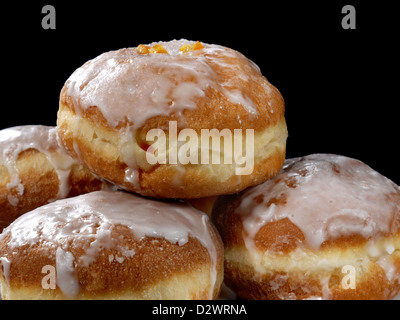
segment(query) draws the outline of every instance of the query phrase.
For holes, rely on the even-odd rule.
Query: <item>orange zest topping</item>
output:
[[[187,52],[192,50],[190,45],[189,44],[185,44],[180,48],[180,52]]]
[[[168,54],[168,51],[160,44],[156,44],[151,47],[146,45],[145,45],[140,44],[136,49],[136,51],[140,54],[154,54],[159,53],[164,54]],[[191,51],[203,49],[205,47],[200,43],[202,42],[197,41],[191,45],[189,44],[185,44],[181,46],[180,51],[182,53],[190,52]]]
[[[150,47],[145,45],[141,45],[143,44],[139,45],[136,49],[139,54],[149,54],[150,52]]]
[[[151,47],[144,45],[139,45],[136,49],[139,54],[154,54],[159,53],[164,54],[168,54],[168,52],[162,45],[158,44],[157,44],[152,47]]]
[[[150,49],[150,53],[163,53],[168,54],[168,51],[161,45],[157,44],[155,45]]]
[[[191,45],[187,44],[185,44],[180,48],[180,52],[184,53],[187,52],[197,50],[203,49],[204,47],[198,40],[197,42]]]
[[[199,50],[204,48],[204,46],[200,43],[202,42],[198,41],[192,45],[192,50]]]

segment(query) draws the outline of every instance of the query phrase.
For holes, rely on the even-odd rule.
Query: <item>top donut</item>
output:
[[[146,195],[161,197],[196,198],[238,191],[265,180],[278,171],[283,163],[287,133],[284,118],[284,101],[280,93],[261,73],[257,65],[235,50],[221,46],[183,40],[156,43],[104,53],[86,63],[75,71],[66,82],[61,92],[58,119],[60,138],[67,150],[96,173],[126,189]],[[247,128],[254,131],[254,170],[247,174],[236,175],[234,168],[244,163],[237,164],[234,153],[232,163],[203,163],[200,158],[201,152],[218,153],[222,157],[225,151],[190,147],[192,161],[185,163],[171,161],[172,135],[171,128],[176,129],[176,135],[189,128],[199,136],[203,129],[216,129],[220,133],[225,129],[230,129],[233,142],[234,129],[242,130],[244,142]],[[152,152],[159,157],[161,151],[149,148],[156,139],[148,141],[148,132],[153,129],[163,130],[168,138],[165,147],[167,155],[155,164],[147,162],[146,153]],[[177,142],[175,147],[178,157],[182,145],[187,139]],[[227,185],[215,187],[216,182]],[[92,158],[100,156],[104,161]],[[201,184],[197,183],[199,179],[204,180]],[[276,147],[268,148],[275,143]],[[199,161],[195,164],[196,155]],[[106,166],[107,170],[98,167]]]

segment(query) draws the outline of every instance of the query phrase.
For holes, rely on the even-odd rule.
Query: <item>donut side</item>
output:
[[[17,251],[10,251],[3,243],[0,247],[1,256],[6,257],[17,253],[12,262],[9,274],[0,273],[1,291],[3,300],[62,300],[66,299],[83,300],[143,300],[214,299],[218,297],[223,277],[223,248],[219,248],[218,272],[215,286],[213,286],[210,271],[213,266],[207,251],[196,239],[192,238],[182,247],[163,239],[148,237],[139,241],[130,235],[129,231],[121,225],[114,228],[115,238],[124,238],[119,244],[132,252],[132,257],[126,252],[105,249],[101,251],[95,261],[88,266],[76,264],[76,280],[79,284],[79,293],[71,297],[62,292],[58,286],[54,289],[44,289],[42,284],[47,274],[42,272],[43,266],[50,266],[57,267],[56,257],[58,252],[48,244],[41,243],[33,247],[24,247]],[[80,248],[73,248],[69,250],[78,262],[83,253]],[[211,297],[209,291],[214,288]]]
[[[254,63],[235,50],[216,45],[193,45],[194,50],[185,51],[187,40],[182,39],[103,53],[76,70],[66,82],[61,91],[57,125],[59,129],[61,141],[72,156],[83,162],[94,172],[127,190],[154,197],[165,198],[199,198],[234,192],[264,181],[279,171],[285,158],[287,131],[284,115],[284,100],[278,89],[271,85]],[[198,143],[203,130],[229,132],[233,137],[235,130],[240,130],[243,140],[254,146],[254,166],[244,174],[237,174],[237,169],[244,163],[224,161],[198,161],[199,155],[205,152],[216,153],[218,159],[225,158],[225,150],[206,150],[198,144],[190,153],[196,154],[189,164],[175,161],[171,155],[177,152],[170,141],[175,137],[170,128],[172,124],[176,124],[176,136],[189,129]],[[165,139],[164,150],[154,148],[153,141],[146,136],[153,130],[160,130]],[[152,163],[147,156],[162,152],[167,154],[166,158]],[[182,146],[188,139],[179,141],[178,146]],[[250,140],[254,133],[254,141]]]
[[[12,179],[9,170],[5,165],[0,163],[0,231],[21,215],[49,202],[59,198],[61,183],[56,170],[45,154],[35,149],[27,149],[20,153],[15,163],[16,172],[12,174],[17,175],[20,182],[19,187],[10,187],[10,183]],[[68,189],[65,196],[69,197],[106,188],[106,183],[93,175],[87,168],[82,165],[75,163],[65,171]],[[55,157],[59,156],[57,150],[50,151]]]
[[[215,299],[219,294],[223,278],[223,246],[219,234],[206,215],[185,203],[156,201],[117,191],[98,191],[76,197],[57,201],[36,209],[20,217],[4,230],[0,237],[0,279],[3,299],[183,299]]]
[[[212,209],[215,202],[217,198],[216,196],[212,196],[214,197],[210,197],[195,199],[191,199],[187,200],[188,203],[195,208],[205,213],[210,217],[211,217]]]
[[[285,159],[287,130],[284,118],[274,126],[261,131],[254,134],[254,167],[250,175],[236,175],[238,165],[232,164],[224,164],[222,159],[220,164],[205,163],[191,164],[149,164],[146,155],[150,142],[143,141],[140,135],[121,134],[120,130],[103,127],[97,122],[77,116],[75,112],[61,103],[58,115],[58,125],[60,140],[71,156],[85,163],[96,174],[127,190],[139,193],[143,195],[161,198],[181,198],[192,199],[236,192],[260,183],[273,176],[280,170]],[[136,176],[130,176],[129,165],[130,161],[126,154],[135,154],[134,162],[138,172],[132,171]],[[221,146],[219,157],[224,160],[224,151]],[[201,155],[201,147],[200,143],[197,152]],[[168,131],[165,135],[168,141]],[[245,141],[246,135],[241,138]]]
[[[287,300],[320,299],[342,300],[391,299],[399,292],[400,266],[400,231],[393,235],[388,235],[374,238],[373,241],[354,236],[325,242],[318,251],[310,248],[299,247],[299,243],[304,242],[304,237],[299,228],[287,219],[269,223],[262,227],[255,237],[256,248],[247,248],[243,240],[244,231],[240,217],[234,214],[227,214],[234,204],[218,199],[213,212],[213,219],[222,237],[225,247],[225,282],[239,297],[247,299]],[[350,265],[355,274],[355,288],[349,288],[347,279],[349,270],[345,268]]]
[[[260,185],[234,195],[219,197],[213,207],[212,218],[220,233],[225,245],[225,282],[240,296],[247,299],[391,299],[400,291],[400,190],[398,186],[360,161],[337,155],[318,154],[294,159],[288,159],[279,174]]]

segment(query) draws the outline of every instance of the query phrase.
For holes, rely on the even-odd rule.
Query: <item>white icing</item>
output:
[[[78,293],[80,289],[79,284],[74,266],[74,261],[75,259],[71,252],[65,251],[60,247],[58,247],[56,253],[56,267],[57,277],[56,282],[58,286],[65,296],[69,298],[73,298]]]
[[[6,186],[9,190],[14,189],[20,197],[24,192],[24,187],[20,179],[16,165],[19,154],[23,151],[30,149],[35,149],[46,155],[56,172],[59,180],[59,188],[57,198],[63,198],[67,196],[70,190],[70,186],[68,180],[72,166],[77,163],[64,151],[59,142],[56,128],[37,125],[32,125],[28,126],[22,126],[5,129],[0,131],[0,163],[6,167],[10,175],[10,183]],[[18,198],[9,194],[8,199],[13,206],[18,205]]]
[[[306,243],[313,248],[319,248],[325,241],[355,234],[360,235],[367,239],[377,235],[382,235],[396,232],[399,226],[400,205],[395,201],[390,201],[391,196],[400,199],[400,188],[391,181],[360,161],[341,156],[321,154],[317,154],[301,158],[287,160],[281,172],[273,178],[258,186],[246,190],[241,197],[241,203],[235,212],[241,215],[245,232],[245,244],[251,250],[255,249],[254,238],[262,226],[270,222],[276,221],[287,218],[301,230],[305,237]],[[282,199],[284,203],[276,204],[269,202],[274,199]],[[375,254],[371,248],[371,254]],[[257,197],[258,201],[253,200]]]
[[[0,235],[0,240],[7,234],[11,234],[8,247],[15,248],[27,245],[34,245],[41,242],[52,243],[57,248],[57,278],[61,281],[57,283],[64,294],[70,297],[76,294],[78,283],[75,272],[76,263],[88,267],[98,256],[100,251],[106,248],[117,248],[122,253],[118,256],[107,257],[111,263],[114,259],[121,264],[125,258],[130,258],[135,255],[135,251],[128,248],[121,248],[111,234],[115,225],[126,225],[138,239],[149,237],[164,238],[170,242],[181,246],[185,245],[191,237],[195,238],[208,250],[212,264],[210,272],[213,285],[210,290],[210,298],[216,282],[217,269],[217,252],[208,228],[208,216],[186,204],[180,203],[168,203],[144,198],[118,191],[99,191],[72,198],[57,201],[34,210],[17,219]],[[74,257],[68,248],[78,245],[82,248],[82,243],[86,243],[83,256]]]
[[[377,260],[377,263],[385,272],[386,277],[388,281],[393,282],[395,279],[398,283],[399,281],[399,275],[397,271],[396,265],[393,262],[390,257],[390,255],[384,255]]]
[[[197,109],[196,99],[203,96],[208,88],[212,87],[221,90],[234,103],[240,104],[251,114],[255,114],[256,110],[253,101],[242,93],[240,89],[231,87],[232,83],[231,78],[223,79],[215,71],[214,66],[219,65],[232,70],[237,78],[247,81],[249,72],[260,75],[260,70],[256,65],[235,50],[216,45],[204,44],[204,49],[197,50],[182,54],[179,50],[184,44],[192,44],[195,42],[182,39],[156,43],[164,46],[169,54],[139,54],[134,47],[105,53],[88,62],[74,72],[67,81],[68,95],[72,98],[76,113],[95,105],[104,116],[110,126],[116,127],[121,121],[127,120],[133,124],[133,128],[138,128],[148,119],[152,117],[174,113],[180,115],[184,109]],[[240,68],[233,58],[239,59],[244,63],[244,67]],[[266,92],[270,89],[265,84]]]
[[[6,280],[9,285],[10,282],[9,278],[10,268],[10,261],[5,257],[0,257],[0,263],[2,264],[3,268],[3,273]]]

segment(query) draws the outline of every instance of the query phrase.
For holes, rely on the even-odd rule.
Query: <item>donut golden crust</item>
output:
[[[212,218],[221,234],[225,247],[225,283],[239,296],[246,299],[391,299],[400,291],[400,190],[398,186],[358,160],[332,155],[318,154],[288,160],[278,175],[262,184],[235,195],[218,197],[213,209]]]
[[[138,197],[134,195],[118,191],[99,191],[76,197],[57,201],[37,209],[19,218],[4,231],[0,238],[0,273],[1,291],[3,299],[211,299],[218,297],[223,277],[223,246],[218,233],[206,215],[186,204],[161,202]],[[56,268],[56,288],[43,288],[43,278],[47,275],[41,272],[44,266]]]
[[[256,65],[236,51],[221,46],[205,44],[199,46],[187,40],[173,41],[104,53],[76,70],[66,82],[60,94],[60,105],[57,120],[61,141],[72,156],[82,161],[95,173],[127,190],[154,197],[166,198],[199,198],[235,192],[264,181],[279,171],[285,158],[287,131],[284,115],[284,102],[280,92],[265,79]],[[147,134],[153,129],[162,129],[168,141],[170,134],[170,123],[176,121],[178,135],[185,129],[191,129],[200,136],[202,129],[230,130],[241,129],[245,142],[248,128],[254,130],[254,169],[251,174],[238,176],[236,172],[237,164],[190,163],[185,165],[170,162],[171,145],[166,146],[167,158],[165,163],[150,164],[146,156],[152,143],[148,141]],[[220,157],[224,156],[224,151],[220,149]]]
[[[62,198],[69,197],[101,189],[106,186],[105,182],[95,177],[89,170],[72,159],[64,150],[59,143],[56,134],[56,128],[44,126],[22,126],[0,130],[0,231],[19,216],[51,201]]]

